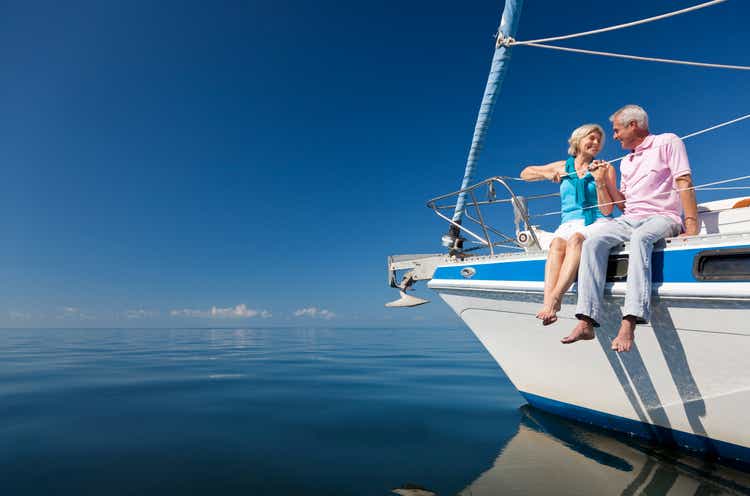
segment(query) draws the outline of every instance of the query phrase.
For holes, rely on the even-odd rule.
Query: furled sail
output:
[[[511,47],[505,44],[497,43],[482,101],[478,114],[471,145],[466,164],[465,171],[461,186],[462,190],[468,187],[472,180],[490,122],[492,113],[504,79],[511,56]],[[515,36],[524,0],[506,0],[498,32],[498,40],[516,37]],[[461,193],[458,198],[452,221],[460,225],[465,208],[466,193]],[[458,230],[454,224],[450,230],[455,234],[454,239],[458,237]]]

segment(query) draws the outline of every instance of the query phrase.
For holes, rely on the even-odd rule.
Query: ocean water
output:
[[[418,487],[440,495],[539,494],[750,494],[749,474],[560,419],[529,408],[485,350],[467,329],[273,329],[86,329],[0,330],[0,489],[3,494],[124,494],[363,495],[418,494]]]

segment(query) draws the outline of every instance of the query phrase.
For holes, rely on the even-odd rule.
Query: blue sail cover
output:
[[[467,188],[471,183],[474,173],[490,122],[493,109],[509,64],[511,53],[511,47],[501,45],[495,50],[488,79],[477,119],[463,179],[461,189]],[[515,37],[516,32],[524,0],[506,0],[497,36],[510,37]],[[460,223],[465,207],[465,192],[459,195],[453,217],[453,222]]]

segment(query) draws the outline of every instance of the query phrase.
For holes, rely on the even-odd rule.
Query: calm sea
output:
[[[643,445],[530,409],[470,332],[465,329],[275,329],[73,330],[0,330],[0,491],[4,494],[126,494],[359,495],[419,494],[418,486],[440,495],[539,494],[750,494],[749,474]]]

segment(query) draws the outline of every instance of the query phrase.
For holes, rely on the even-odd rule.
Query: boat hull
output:
[[[575,325],[575,293],[566,295],[557,323],[545,328],[535,316],[542,303],[542,288],[538,281],[516,281],[504,285],[502,281],[469,281],[433,279],[430,284],[471,329],[529,403],[538,408],[570,418],[701,452],[709,456],[750,464],[750,432],[746,420],[750,411],[750,370],[747,365],[750,340],[750,299],[728,295],[746,291],[745,282],[731,287],[712,285],[722,297],[690,296],[712,291],[700,289],[701,284],[682,284],[684,296],[679,296],[680,290],[672,288],[654,296],[651,322],[637,327],[635,348],[629,353],[615,353],[610,347],[622,318],[622,298],[612,284],[608,290],[606,315],[593,340],[564,345],[559,342]]]

